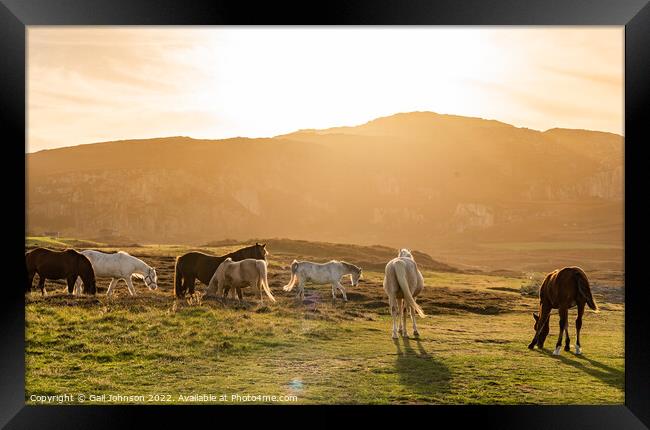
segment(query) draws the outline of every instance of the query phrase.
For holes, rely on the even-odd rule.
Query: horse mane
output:
[[[237,257],[254,249],[262,245],[254,244],[256,245],[251,245],[237,250],[225,255],[221,257],[225,260],[227,258]]]
[[[361,268],[353,264],[345,262],[346,261],[341,261],[339,262],[348,268],[348,269],[352,269],[358,271],[356,272],[361,272],[362,270]]]

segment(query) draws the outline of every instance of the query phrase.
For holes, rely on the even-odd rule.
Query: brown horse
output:
[[[205,285],[209,285],[210,281],[216,270],[219,266],[226,258],[230,258],[234,261],[240,261],[249,258],[265,260],[268,253],[265,248],[266,244],[262,244],[256,243],[257,244],[236,251],[223,256],[213,256],[199,252],[190,252],[176,258],[174,281],[174,294],[181,299],[189,288],[190,295],[194,294],[194,286],[196,278]]]
[[[570,351],[570,343],[568,331],[568,309],[577,305],[576,332],[576,354],[581,354],[580,341],[580,333],[585,304],[597,312],[598,308],[592,296],[589,282],[586,275],[580,267],[566,267],[562,269],[557,269],[547,275],[539,291],[540,303],[540,314],[532,313],[535,320],[535,336],[527,348],[532,349],[536,345],[541,349],[549,332],[550,313],[552,309],[558,309],[560,318],[560,330],[554,354],[559,356],[562,343],[563,334],[566,333],[565,351]]]
[[[87,257],[73,249],[68,249],[61,251],[55,251],[43,248],[37,248],[25,253],[27,273],[27,277],[26,292],[31,291],[32,283],[35,275],[39,274],[39,280],[38,287],[40,288],[42,295],[45,295],[45,279],[66,279],[69,294],[72,294],[77,277],[81,277],[83,284],[83,292],[89,294],[96,294],[95,274],[92,265]]]

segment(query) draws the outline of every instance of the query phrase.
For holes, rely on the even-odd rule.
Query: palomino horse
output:
[[[87,257],[73,249],[68,249],[61,251],[55,251],[43,248],[37,248],[26,253],[27,282],[26,287],[26,292],[31,291],[33,279],[36,274],[40,275],[38,285],[41,291],[42,295],[45,295],[45,283],[46,279],[56,280],[57,279],[65,279],[67,282],[68,293],[72,294],[77,277],[80,277],[83,283],[83,292],[89,294],[96,294],[96,289],[95,276],[93,268]]]
[[[298,281],[298,295],[302,301],[304,298],[304,286],[307,281],[316,284],[331,284],[332,288],[332,299],[336,300],[336,291],[337,287],[341,291],[344,301],[347,301],[346,291],[340,282],[341,276],[350,275],[351,282],[352,286],[358,286],[358,281],[362,274],[362,269],[352,264],[342,261],[333,260],[326,263],[315,263],[311,262],[294,260],[291,265],[291,278],[289,283],[283,287],[283,291],[291,291]]]
[[[401,249],[397,257],[388,262],[385,269],[385,276],[383,285],[389,299],[389,305],[393,323],[392,336],[394,339],[398,338],[398,327],[397,322],[399,318],[399,331],[403,337],[407,337],[406,322],[406,309],[412,318],[414,336],[419,336],[416,323],[414,312],[421,317],[426,317],[420,306],[416,303],[415,298],[422,290],[424,286],[424,279],[416,264],[410,251],[406,249]]]
[[[241,302],[242,298],[241,289],[253,284],[257,287],[260,298],[260,302],[263,303],[262,289],[272,302],[276,302],[269,288],[267,276],[268,272],[266,260],[256,259],[245,259],[235,263],[231,258],[226,258],[219,266],[211,279],[207,290],[206,295],[214,295],[226,297],[230,288],[235,288]]]
[[[553,355],[560,355],[563,335],[566,331],[566,338],[565,351],[570,351],[570,342],[568,332],[568,309],[577,305],[576,332],[576,354],[581,354],[580,339],[580,333],[585,304],[593,310],[599,310],[591,294],[589,282],[583,270],[578,267],[566,267],[561,270],[557,269],[547,275],[539,290],[540,304],[540,314],[532,313],[535,320],[535,335],[528,348],[533,349],[536,344],[541,349],[549,332],[550,313],[552,309],[558,309],[560,318],[560,332]]]
[[[113,289],[120,280],[124,280],[131,296],[137,294],[130,278],[135,277],[144,280],[146,286],[151,290],[157,289],[157,275],[155,269],[151,267],[143,261],[124,252],[120,251],[113,253],[108,253],[92,250],[85,250],[80,252],[87,257],[90,261],[97,277],[108,277],[112,278],[108,288],[107,295],[111,295]],[[79,292],[81,287],[80,283],[78,280],[75,286],[75,294]]]
[[[174,282],[174,292],[177,297],[183,298],[189,287],[190,296],[194,294],[194,287],[196,279],[208,286],[218,266],[227,258],[231,258],[234,261],[240,261],[247,258],[265,260],[268,253],[265,248],[266,244],[262,244],[256,243],[255,245],[240,249],[232,253],[218,257],[199,252],[190,252],[181,256],[176,258]]]

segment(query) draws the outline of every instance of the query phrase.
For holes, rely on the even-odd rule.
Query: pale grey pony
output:
[[[132,283],[131,277],[142,279],[149,290],[154,290],[158,288],[156,270],[143,261],[123,251],[119,251],[114,253],[106,253],[94,250],[84,250],[80,252],[88,258],[92,265],[96,277],[108,277],[112,278],[107,291],[107,295],[111,295],[114,288],[120,280],[124,280],[127,285],[129,293],[132,297],[137,293]],[[78,279],[74,288],[74,294],[81,294],[81,279]]]
[[[263,303],[262,289],[272,302],[276,302],[269,288],[267,274],[268,272],[266,260],[250,259],[245,259],[235,263],[231,258],[226,258],[219,266],[210,280],[206,294],[208,296],[216,295],[219,297],[223,296],[224,291],[232,288],[238,290],[238,294],[241,300],[241,293],[240,289],[252,285],[257,287],[260,298],[260,302]]]
[[[341,291],[344,301],[348,301],[345,289],[340,282],[341,276],[350,275],[351,282],[352,286],[357,286],[363,270],[359,267],[346,262],[333,260],[326,263],[315,263],[311,262],[294,260],[291,265],[291,278],[289,283],[283,287],[283,291],[291,291],[298,281],[298,295],[302,301],[304,298],[304,286],[306,282],[310,282],[314,284],[331,284],[332,288],[332,298],[336,300],[336,288]]]
[[[406,322],[406,309],[412,318],[414,336],[419,336],[416,323],[415,313],[424,318],[425,314],[419,305],[416,303],[415,298],[422,290],[424,286],[424,279],[410,251],[406,249],[401,249],[397,257],[388,262],[385,269],[385,275],[383,286],[388,296],[391,315],[393,320],[392,338],[398,338],[398,318],[399,320],[399,331],[403,337],[407,337]]]

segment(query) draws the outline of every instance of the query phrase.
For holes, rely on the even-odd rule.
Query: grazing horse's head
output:
[[[358,285],[359,279],[361,278],[362,274],[362,269],[358,267],[355,266],[355,270],[351,273],[350,278],[351,276],[351,283],[353,287],[359,286]]]
[[[540,334],[538,339],[537,344],[540,348],[542,347],[549,332],[549,327],[548,318]],[[535,321],[534,327],[535,333],[539,330],[540,326],[543,322],[540,321],[539,313],[533,312],[533,316]]]
[[[267,254],[268,256],[268,252],[266,249],[266,244],[262,244],[256,243],[253,247],[253,258],[262,260],[266,260]]]
[[[78,254],[79,264],[78,262],[79,271],[78,275],[81,277],[83,284],[83,292],[87,294],[96,294],[96,282],[94,270],[90,261],[87,257],[80,253]]]
[[[144,281],[147,287],[151,290],[155,290],[158,288],[157,281],[157,274],[155,269],[151,267],[148,267],[147,271],[144,275]]]

